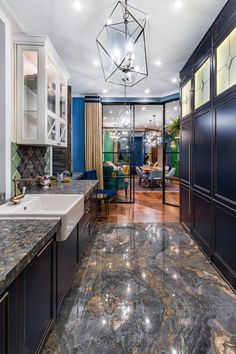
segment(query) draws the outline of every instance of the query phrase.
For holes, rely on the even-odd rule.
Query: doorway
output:
[[[173,130],[174,126],[179,124],[179,117],[180,113],[179,100],[175,98],[171,101],[167,103],[150,103],[132,102],[127,105],[130,117],[129,124],[125,127],[121,124],[121,118],[124,112],[124,103],[103,103],[103,152],[104,184],[110,188],[109,183],[117,184],[118,188],[118,203],[134,203],[137,193],[156,193],[155,198],[159,198],[164,204],[168,204],[174,206],[179,206],[179,138],[178,130]]]

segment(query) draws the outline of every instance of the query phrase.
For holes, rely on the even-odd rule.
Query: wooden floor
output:
[[[115,204],[111,204],[110,212],[107,218],[106,211],[103,205],[99,207],[99,217],[98,221],[101,223],[105,222],[112,223],[140,222],[179,222],[179,208],[177,207],[162,204],[162,194],[155,192],[147,192],[149,193],[141,192],[137,192],[135,195],[135,204],[119,204],[116,206]],[[178,196],[177,192],[171,196],[172,201],[177,202]]]

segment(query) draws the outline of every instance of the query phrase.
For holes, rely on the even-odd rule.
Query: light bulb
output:
[[[112,19],[110,17],[107,21],[107,25],[111,25],[112,23]]]
[[[183,6],[183,0],[176,0],[174,3],[174,7],[177,9],[181,9]]]
[[[72,2],[75,10],[80,11],[82,9],[82,5],[80,1],[78,0],[73,0]]]

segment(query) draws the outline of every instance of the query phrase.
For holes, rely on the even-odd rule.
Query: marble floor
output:
[[[45,345],[42,353],[73,354],[77,353],[90,354],[118,354],[122,353],[143,354],[159,353],[182,354],[203,354],[207,353],[236,354],[236,296],[222,279],[190,238],[177,223],[139,223],[141,224],[99,225],[97,231],[87,249],[82,263],[76,275],[57,324]]]

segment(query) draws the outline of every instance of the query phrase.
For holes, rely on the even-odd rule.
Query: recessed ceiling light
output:
[[[72,0],[73,5],[75,10],[80,11],[82,10],[82,3],[78,0]]]
[[[175,106],[174,109],[176,112],[178,108]]]
[[[102,118],[105,120],[108,118],[106,117]]]
[[[172,83],[177,83],[177,78],[172,78]]]
[[[150,89],[146,89],[145,92],[147,94],[151,93],[150,92]]]
[[[110,114],[114,113],[112,112],[114,111],[110,111]]]
[[[99,66],[99,61],[98,60],[94,60],[93,64],[95,65],[93,66]]]
[[[142,110],[145,111],[146,109],[145,105],[144,107],[143,105]]]
[[[177,10],[182,8],[184,4],[183,0],[175,0],[174,5],[174,6]]]
[[[159,60],[158,59],[155,63],[156,66],[161,66],[162,64],[163,63]]]
[[[112,23],[112,19],[110,18],[108,18],[107,23],[107,25],[111,25]]]
[[[104,89],[103,92],[105,94],[108,92],[107,89]]]

